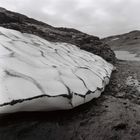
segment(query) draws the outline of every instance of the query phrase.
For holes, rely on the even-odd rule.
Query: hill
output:
[[[133,53],[137,53],[135,54],[140,55],[140,31],[138,30],[134,30],[136,31],[131,31],[131,32],[119,35],[112,36],[105,38],[102,39],[103,42],[109,45],[110,45],[113,50],[123,50],[128,51]]]
[[[9,11],[3,8],[0,8],[0,26],[11,29],[17,30],[24,33],[28,33],[36,35],[45,39],[49,41],[58,42],[64,42],[73,44],[81,48],[82,49],[93,53],[99,55],[108,61],[114,63],[115,61],[115,55],[113,51],[111,50],[109,46],[101,42],[101,41],[98,37],[90,35],[87,34],[82,32],[75,29],[68,28],[64,28],[60,27],[60,28],[52,26],[37,20],[33,19],[21,14]]]

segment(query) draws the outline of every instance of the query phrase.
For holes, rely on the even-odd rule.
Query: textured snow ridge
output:
[[[89,101],[100,96],[101,92],[104,91],[104,87],[108,84],[109,80],[113,67],[112,65],[108,63],[100,57],[80,49],[73,45],[65,43],[52,43],[34,35],[23,33],[13,30],[7,29],[0,27],[0,113],[10,113],[20,111],[42,111],[57,110],[70,109]]]

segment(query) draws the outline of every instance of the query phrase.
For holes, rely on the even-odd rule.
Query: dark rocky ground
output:
[[[95,99],[88,103],[72,110],[65,111],[49,112],[21,113],[5,115],[0,115],[0,140],[140,140],[140,89],[139,91],[140,84],[140,62],[121,61],[117,61],[115,65],[116,69],[113,73],[110,83],[100,98]],[[22,15],[9,12],[4,9],[0,9],[0,25],[5,27],[19,30],[24,32],[30,32],[52,41],[58,41],[69,42],[71,39],[71,43],[75,44],[78,42],[78,46],[90,45],[86,49],[91,52],[95,52],[107,60],[111,59],[115,62],[115,57],[108,45],[103,44],[97,37],[89,36],[76,30],[64,28],[55,28],[51,26],[26,17]],[[49,33],[53,33],[55,37],[54,40],[49,38]],[[38,28],[42,28],[46,29],[46,33],[41,30]],[[14,16],[19,16],[19,21],[15,22],[18,18]],[[29,27],[33,28],[32,30],[28,31]],[[86,37],[89,38],[86,44]],[[66,38],[63,37],[66,32]],[[68,32],[71,32],[69,37]],[[75,39],[71,36],[76,36]],[[78,41],[80,37],[81,41]]]

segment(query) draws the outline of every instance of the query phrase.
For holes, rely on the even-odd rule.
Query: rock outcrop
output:
[[[63,42],[70,43],[76,45],[82,49],[93,53],[99,55],[109,62],[114,63],[116,59],[115,60],[115,55],[113,51],[111,50],[109,46],[101,42],[99,38],[79,31],[74,29],[68,28],[57,28],[49,25],[40,21],[34,20],[36,19],[28,18],[28,17],[21,14],[9,11],[3,8],[0,8],[0,26],[4,26],[3,27],[12,29],[17,30],[24,33],[30,33],[41,37],[48,40],[48,41],[59,42]]]

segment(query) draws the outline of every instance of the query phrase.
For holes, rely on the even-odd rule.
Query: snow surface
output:
[[[114,38],[110,41],[114,41],[119,40],[119,38]]]
[[[10,113],[20,111],[42,111],[57,110],[70,109],[89,101],[100,96],[101,93],[108,82],[113,68],[113,66],[98,56],[82,50],[75,46],[70,44],[57,42],[57,43],[50,42],[39,37],[34,35],[23,33],[13,30],[0,27],[0,113]]]

